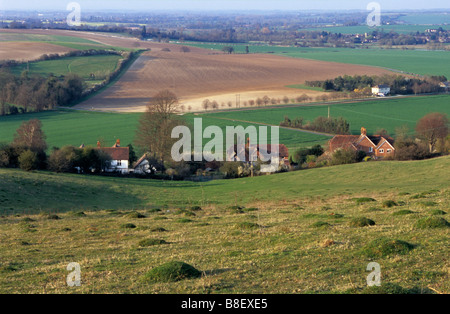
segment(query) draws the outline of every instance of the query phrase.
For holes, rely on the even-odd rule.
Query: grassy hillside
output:
[[[25,172],[18,170],[0,169],[0,207],[3,213],[51,211],[63,212],[73,210],[122,209],[183,206],[198,205],[205,206],[250,205],[255,202],[271,202],[276,203],[310,197],[315,198],[325,198],[337,196],[355,196],[382,193],[389,195],[403,192],[418,193],[432,189],[441,189],[448,188],[450,157],[425,161],[411,162],[372,162],[336,167],[323,168],[236,180],[223,180],[201,183],[148,180],[61,174],[45,172]]]
[[[450,159],[446,158],[415,162],[379,162],[310,170],[263,177],[229,181],[217,181],[205,184],[163,182],[21,172],[14,170],[0,170],[0,206],[7,208],[45,210],[58,215],[28,214],[0,216],[0,293],[285,293],[449,293],[448,268],[444,261],[448,258],[448,227],[449,197],[448,182]],[[201,277],[173,282],[155,282],[145,279],[146,272],[170,261],[184,261],[202,272]],[[371,262],[378,262],[381,268],[382,279],[380,288],[368,288],[366,267]],[[73,262],[81,264],[81,287],[68,287],[66,283],[67,265]],[[129,210],[139,209],[139,216]],[[367,220],[369,226],[360,225]],[[228,207],[238,204],[240,208]]]
[[[285,56],[335,62],[364,65],[382,67],[422,75],[444,75],[450,78],[450,67],[442,65],[450,63],[450,51],[434,51],[412,50],[388,49],[375,49],[327,48],[303,48],[289,47],[267,46],[249,46],[250,53],[273,53]],[[191,44],[191,45],[208,49],[220,50],[228,44]],[[247,45],[233,45],[237,53],[244,53]]]

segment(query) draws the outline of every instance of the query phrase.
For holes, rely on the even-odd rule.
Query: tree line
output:
[[[64,76],[58,77],[51,74],[46,77],[35,75],[31,75],[26,71],[22,72],[21,76],[11,73],[11,69],[24,63],[11,60],[6,60],[0,61],[0,116],[10,114],[12,115],[21,113],[32,112],[37,112],[53,109],[58,106],[65,106],[70,105],[80,100],[81,98],[102,88],[117,76],[131,61],[136,56],[136,52],[122,52],[111,50],[84,50],[80,51],[72,51],[62,55],[56,54],[44,54],[33,62],[59,59],[69,57],[79,57],[97,55],[110,55],[112,54],[124,56],[119,62],[116,70],[108,75],[103,82],[89,89],[87,89],[84,79],[77,75],[70,73]]]
[[[285,127],[295,128],[324,133],[333,134],[345,135],[350,133],[350,125],[343,117],[336,118],[319,116],[312,121],[308,121],[306,124],[303,117],[298,117],[292,120],[286,115],[284,119],[281,123],[280,121],[280,126]]]
[[[371,87],[378,85],[386,85],[390,86],[392,94],[411,94],[432,93],[441,92],[442,90],[439,83],[447,81],[446,76],[432,76],[421,79],[417,78],[407,78],[401,75],[387,75],[377,76],[359,75],[353,76],[345,75],[335,78],[322,81],[306,81],[305,85],[312,87],[317,87],[321,88],[325,91],[350,92],[358,91],[364,94],[371,94]]]
[[[81,98],[84,88],[84,83],[83,79],[76,75],[70,74],[61,79],[50,74],[47,78],[38,76],[28,76],[25,72],[22,76],[17,76],[8,72],[0,71],[0,115],[14,114],[30,112],[39,112],[45,110],[53,109],[59,105],[63,106],[68,105]]]

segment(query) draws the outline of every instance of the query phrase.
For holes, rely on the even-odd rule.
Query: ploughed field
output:
[[[233,55],[218,53],[207,54],[203,51],[194,50],[186,53],[180,52],[180,47],[175,46],[169,51],[155,51],[145,52],[115,85],[102,93],[77,106],[81,109],[93,109],[119,111],[144,111],[146,104],[153,95],[162,89],[169,89],[177,95],[187,110],[190,105],[192,111],[203,110],[202,105],[203,100],[217,101],[221,107],[231,101],[234,108],[237,100],[241,102],[266,96],[272,98],[295,97],[305,93],[311,96],[322,95],[320,91],[303,90],[287,88],[287,85],[302,83],[308,80],[321,80],[335,77],[346,74],[350,75],[363,74],[380,75],[389,71],[377,68],[328,62],[288,58],[265,54],[245,55],[239,54]]]

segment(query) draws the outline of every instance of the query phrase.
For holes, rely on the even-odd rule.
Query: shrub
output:
[[[331,165],[336,165],[349,164],[356,163],[358,160],[358,155],[356,151],[348,149],[348,150],[343,149],[339,149],[333,153],[331,161]]]
[[[428,217],[420,219],[416,222],[415,227],[419,229],[426,229],[445,228],[450,227],[450,223],[446,220],[440,217],[436,217],[432,216],[434,217]]]
[[[414,249],[414,245],[404,241],[398,240],[394,240],[386,238],[379,238],[367,244],[361,251],[361,255],[362,254],[370,258],[376,258],[383,257],[400,254],[407,254],[410,250]]]
[[[37,153],[34,152],[30,150],[26,150],[20,154],[18,159],[19,165],[19,166],[22,170],[29,171],[38,169],[39,162]]]
[[[47,219],[53,220],[57,220],[61,219],[58,215],[54,214],[49,214],[47,217]]]
[[[199,206],[193,206],[189,209],[192,211],[199,211],[203,209]]]
[[[164,240],[158,239],[145,239],[143,240],[142,240],[137,244],[141,247],[145,247],[157,245],[164,244],[168,243]]]
[[[373,220],[363,217],[358,217],[360,218],[355,218],[350,221],[349,225],[352,227],[360,227],[371,226],[375,225],[375,222]]]
[[[186,279],[195,278],[201,277],[201,272],[192,266],[183,262],[173,261],[154,268],[145,274],[144,279],[145,281],[157,283],[158,282],[174,282]]]

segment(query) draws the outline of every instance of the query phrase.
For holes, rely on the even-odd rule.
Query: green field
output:
[[[133,143],[139,118],[141,114],[137,113],[126,114],[112,113],[104,113],[68,110],[61,110],[14,116],[0,117],[0,135],[3,143],[12,141],[15,132],[22,122],[35,118],[42,120],[44,132],[47,136],[47,142],[50,147],[61,147],[67,145],[79,146],[84,143],[86,145],[95,145],[98,140],[103,140],[107,146],[112,146],[116,139],[120,139],[122,144],[125,145]],[[288,148],[293,149],[300,147],[308,147],[318,144],[323,144],[330,138],[326,136],[305,133],[294,130],[288,130],[280,129],[280,142],[288,146]],[[233,122],[205,117],[203,121],[204,128],[210,125],[216,125],[222,128],[225,136],[226,126],[240,125],[246,127],[252,124],[247,123]],[[194,115],[187,115],[186,120],[191,124],[193,123]],[[210,140],[205,139],[204,143]]]
[[[337,48],[307,48],[287,47],[260,45],[262,46],[250,45],[249,47],[250,53],[273,53],[279,55],[291,57],[343,63],[364,65],[381,67],[421,75],[444,75],[450,78],[450,51],[434,51],[412,50],[388,49],[377,49],[373,48],[367,49]],[[220,50],[225,46],[229,46],[229,44],[209,44],[188,44],[194,46],[209,49]],[[246,44],[239,44],[237,45],[232,45],[237,53],[245,53]]]
[[[96,55],[92,56],[66,57],[61,59],[33,62],[28,63],[30,64],[22,64],[13,68],[12,73],[19,75],[28,69],[30,75],[38,75],[46,77],[51,74],[58,76],[64,76],[70,73],[76,74],[86,80],[91,80],[91,74],[94,74],[96,78],[100,81],[106,78],[110,74],[116,70],[119,60],[124,59],[120,56],[116,55]]]
[[[0,169],[0,206],[4,213],[15,214],[0,216],[0,293],[182,293],[187,294],[258,293],[449,293],[448,268],[445,261],[448,257],[448,238],[449,226],[445,224],[450,209],[448,183],[450,158],[445,157],[431,160],[411,162],[375,162],[316,169],[253,178],[214,181],[208,183],[174,182],[32,172]],[[174,282],[152,282],[145,279],[145,274],[152,269],[170,261],[184,261],[203,272],[202,277]],[[374,261],[380,264],[382,272],[381,287],[368,289],[366,266]],[[72,262],[80,263],[82,286],[70,288],[66,285],[67,265]],[[376,225],[362,227],[352,226],[353,219],[370,218]],[[141,218],[132,215],[131,210],[138,210]],[[400,241],[394,249],[388,245],[394,241]],[[422,227],[430,218],[435,224]],[[201,206],[200,210],[191,211],[192,205]],[[444,224],[438,228],[431,228],[440,222]],[[230,207],[240,205],[240,211]],[[157,244],[148,246],[154,239]]]
[[[123,146],[133,142],[136,127],[140,114],[119,114],[105,113],[87,112],[71,110],[60,110],[58,111],[49,111],[38,113],[32,113],[14,116],[0,117],[0,131],[2,142],[10,142],[13,138],[15,131],[20,125],[24,121],[32,119],[41,119],[44,131],[47,136],[47,142],[50,147],[61,147],[67,145],[79,146],[82,144],[95,146],[98,140],[103,140],[106,146],[112,146],[116,139],[120,139]]]
[[[140,114],[136,113],[125,114],[113,113],[105,113],[69,110],[60,110],[22,115],[0,117],[0,134],[1,142],[11,142],[16,130],[22,122],[36,118],[42,121],[49,147],[61,147],[67,145],[95,145],[98,140],[102,140],[108,146],[112,146],[119,137],[123,145],[133,144]],[[394,137],[396,128],[407,125],[412,135],[418,119],[431,112],[442,112],[450,115],[450,95],[438,95],[377,100],[347,104],[337,104],[331,106],[331,116],[336,117],[343,117],[349,121],[352,134],[359,134],[361,126],[366,127],[369,133],[374,133],[381,128],[386,129]],[[238,111],[234,110],[226,112],[201,114],[197,115],[189,114],[184,116],[187,122],[192,125],[195,117],[203,118],[203,128],[212,125],[216,125],[222,128],[224,136],[227,126],[272,125],[278,125],[288,115],[291,119],[302,116],[308,122],[319,116],[328,116],[328,106],[316,106],[289,107]],[[299,147],[310,147],[317,144],[324,145],[331,138],[323,135],[306,133],[296,130],[280,129],[280,143],[285,144],[291,152]],[[204,143],[210,140],[204,138]]]
[[[450,114],[450,95],[437,95],[435,96],[423,96],[392,99],[373,100],[362,102],[332,105],[330,111],[332,117],[344,117],[350,124],[352,134],[360,134],[361,127],[365,127],[369,133],[374,133],[379,129],[384,128],[394,137],[396,128],[406,125],[410,128],[411,134],[413,134],[417,121],[425,115],[432,112],[440,112]],[[233,119],[277,125],[287,116],[292,119],[299,117],[303,117],[305,121],[310,121],[319,116],[328,116],[328,105],[316,106],[307,106],[280,108],[224,112],[218,113],[203,114],[202,116],[210,118]]]

